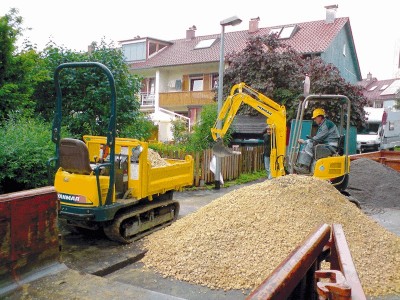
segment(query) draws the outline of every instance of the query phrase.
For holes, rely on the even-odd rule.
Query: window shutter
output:
[[[189,91],[189,76],[187,75],[183,75],[182,90],[183,91]]]
[[[203,86],[203,90],[210,90],[211,88],[211,74],[205,74],[203,77],[204,82]]]

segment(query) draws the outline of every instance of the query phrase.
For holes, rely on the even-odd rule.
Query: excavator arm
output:
[[[222,148],[222,140],[229,128],[240,107],[243,103],[252,107],[262,114],[267,117],[267,124],[271,126],[272,130],[271,142],[271,175],[274,177],[285,175],[284,164],[284,160],[286,152],[286,108],[271,99],[248,86],[243,82],[233,86],[229,95],[221,108],[214,126],[211,130],[212,136],[217,143],[213,149],[216,156],[227,156],[222,154],[230,153]],[[223,122],[223,126],[218,126],[219,122]]]

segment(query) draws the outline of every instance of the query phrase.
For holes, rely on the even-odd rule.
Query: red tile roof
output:
[[[327,23],[323,20],[261,28],[256,33],[251,33],[247,30],[225,33],[224,37],[225,43],[225,54],[240,51],[245,47],[247,39],[253,35],[264,35],[269,33],[272,28],[285,27],[296,25],[296,30],[292,37],[283,41],[294,48],[297,52],[307,54],[324,52],[340,31],[346,24],[349,24],[349,18],[336,18],[333,23]],[[180,39],[170,41],[172,44],[147,60],[142,62],[130,63],[131,69],[145,69],[159,67],[215,62],[219,61],[220,48],[219,39],[221,34],[212,34],[214,35],[200,36],[190,39]],[[210,48],[194,49],[200,41],[214,38],[217,39]]]
[[[397,80],[400,80],[400,78],[391,79],[383,80],[378,80],[375,78],[371,79],[373,80],[363,79],[360,83],[359,81],[359,85],[363,86],[364,88],[363,94],[367,99],[372,101],[377,100],[385,101],[386,100],[393,100],[399,98],[399,89],[393,91],[393,93],[381,95],[391,84]]]

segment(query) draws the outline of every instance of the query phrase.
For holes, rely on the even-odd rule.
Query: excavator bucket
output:
[[[213,149],[213,154],[217,157],[224,157],[241,154],[241,152],[237,151],[233,151],[233,150],[227,147],[223,144],[223,140],[220,138],[218,138],[212,149]]]

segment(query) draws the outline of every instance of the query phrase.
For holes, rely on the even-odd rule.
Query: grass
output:
[[[258,171],[251,173],[245,173],[240,175],[237,179],[230,181],[225,181],[221,188],[226,188],[232,186],[243,184],[250,182],[255,181],[262,178],[266,178],[266,174],[265,170],[261,170],[263,171]],[[213,182],[202,187],[193,187],[183,189],[185,190],[193,190],[206,189],[210,190],[215,188],[215,184]]]

